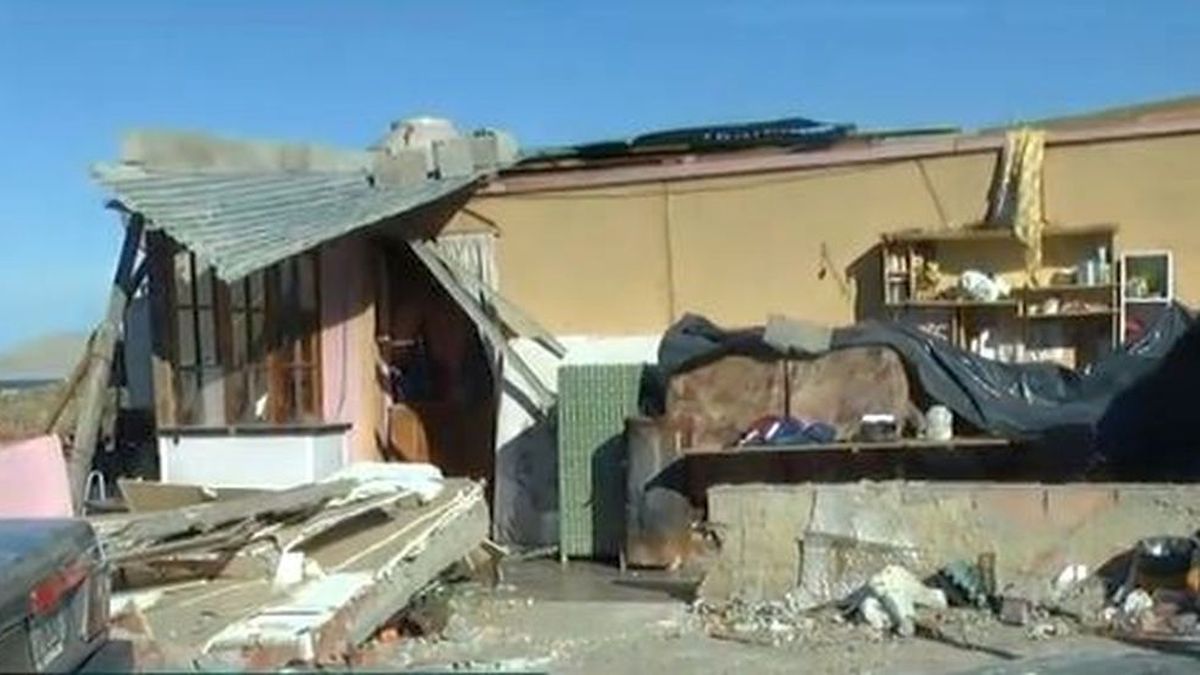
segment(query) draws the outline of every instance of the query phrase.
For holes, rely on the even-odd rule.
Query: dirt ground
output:
[[[623,576],[610,567],[574,562],[565,568],[554,561],[540,560],[506,566],[504,583],[495,590],[470,585],[453,588],[450,617],[440,638],[398,638],[370,645],[364,664],[369,668],[487,672],[524,671],[610,675],[615,672],[916,673],[995,672],[1060,672],[1026,668],[1020,659],[1053,657],[1077,659],[1090,655],[1140,654],[1109,639],[1079,634],[1060,623],[1059,635],[1034,638],[1026,628],[1005,626],[979,612],[964,610],[940,616],[940,627],[959,647],[923,638],[882,638],[857,625],[821,619],[779,644],[752,644],[709,636],[704,620],[689,603],[693,580],[669,575],[628,572]],[[1154,672],[1189,672],[1200,669],[1200,661],[1185,660],[1183,670],[1159,670]],[[1095,666],[1061,671],[1097,674]],[[1138,672],[1123,666],[1114,672]]]
[[[45,423],[62,388],[58,383],[29,389],[0,391],[0,442],[16,441],[43,433]],[[73,409],[67,413],[73,415]]]

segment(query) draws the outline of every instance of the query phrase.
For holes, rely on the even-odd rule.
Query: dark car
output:
[[[82,520],[0,520],[0,672],[61,672],[76,670],[103,644],[107,633],[109,593],[109,574],[95,534],[90,524]]]

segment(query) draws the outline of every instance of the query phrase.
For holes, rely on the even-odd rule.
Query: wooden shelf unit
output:
[[[1170,308],[1174,301],[1174,260],[1170,250],[1140,250],[1123,252],[1121,256],[1120,274],[1121,300],[1120,311],[1121,339],[1125,341],[1137,339],[1145,329]],[[1154,279],[1147,279],[1148,286],[1142,290],[1145,294],[1141,295],[1131,287],[1131,282],[1138,277],[1158,277]]]
[[[937,332],[960,348],[970,349],[973,336],[983,334],[981,326],[1006,327],[1006,360],[1049,360],[1043,354],[1054,352],[1065,365],[1084,365],[1119,344],[1123,327],[1122,296],[1114,249],[1116,226],[1109,223],[1074,227],[1047,226],[1043,232],[1044,267],[1035,286],[1025,276],[1022,244],[1009,229],[976,226],[938,230],[906,230],[882,236],[884,308],[891,318],[940,328]],[[994,302],[936,297],[957,284],[959,275],[969,268],[1006,278],[1012,293]],[[1079,269],[1100,248],[1107,249],[1107,278],[1089,279],[1087,284],[1064,283],[1059,277]],[[929,287],[923,271],[929,262],[938,262],[938,278],[934,287]],[[1049,338],[1062,344],[1055,349],[1037,348]],[[1105,333],[1096,324],[1104,319]]]

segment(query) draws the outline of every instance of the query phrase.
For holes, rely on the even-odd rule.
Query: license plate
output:
[[[36,670],[40,671],[55,660],[64,650],[67,640],[68,624],[66,611],[59,611],[50,617],[36,619],[32,622],[30,630],[30,645]]]

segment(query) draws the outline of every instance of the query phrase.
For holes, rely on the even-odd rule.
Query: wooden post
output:
[[[88,366],[84,382],[71,453],[68,462],[68,475],[76,513],[83,514],[86,480],[91,468],[99,433],[102,413],[110,379],[114,351],[130,296],[134,289],[130,285],[144,225],[142,215],[134,213],[129,216],[105,316],[98,328],[89,347]]]
[[[59,395],[43,428],[44,433],[51,434],[55,432],[66,409],[87,372],[90,358],[91,347],[95,339],[94,330],[89,336],[83,353]]]

